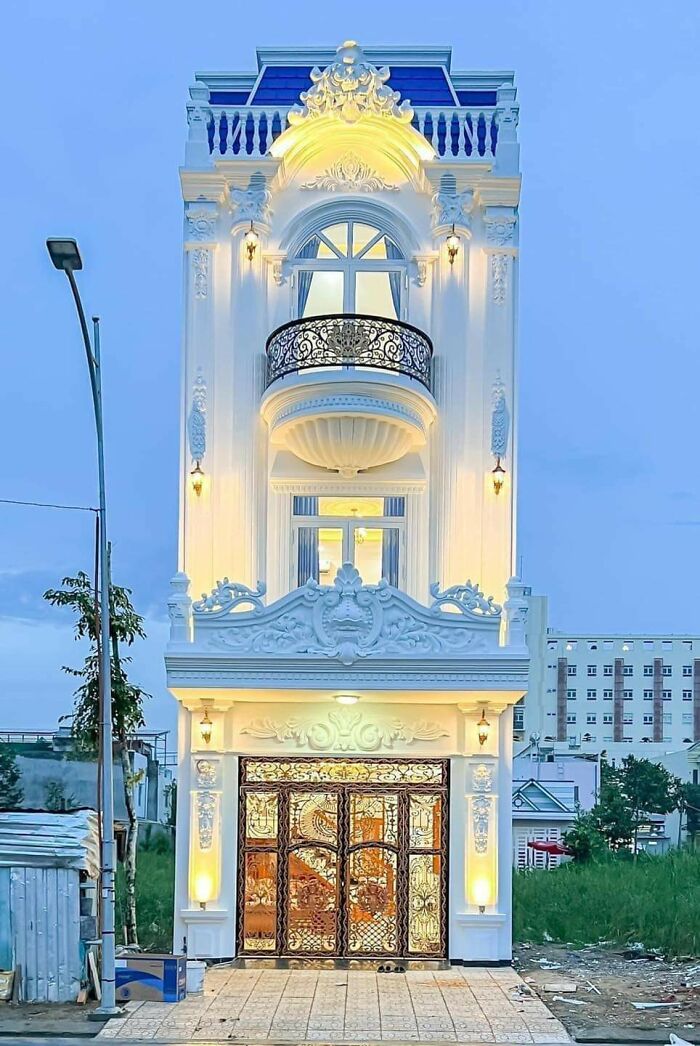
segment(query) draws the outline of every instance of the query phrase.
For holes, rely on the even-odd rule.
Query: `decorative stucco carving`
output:
[[[472,788],[475,793],[491,793],[493,785],[493,766],[485,763],[479,763],[473,767],[472,774]]]
[[[195,242],[201,242],[214,241],[217,217],[216,211],[201,209],[188,209],[185,214],[187,226],[186,239]]]
[[[211,849],[213,842],[214,826],[217,803],[217,795],[207,790],[197,792],[197,818],[199,849],[204,852]]]
[[[209,645],[244,655],[303,655],[338,659],[343,665],[350,665],[360,659],[391,656],[428,657],[459,656],[477,650],[497,647],[500,619],[494,603],[484,600],[485,609],[472,610],[456,596],[462,614],[440,614],[421,605],[383,579],[376,585],[365,585],[353,564],[344,564],[339,570],[332,586],[319,584],[313,579],[262,610],[257,598],[261,594],[225,581],[207,598],[194,605],[197,635]],[[227,613],[239,602],[253,602],[253,613]],[[209,627],[212,616],[217,623],[226,617],[226,627],[215,630]]]
[[[506,299],[508,268],[509,268],[509,255],[501,253],[496,253],[491,255],[492,298],[494,303],[499,305],[504,304]]]
[[[257,719],[242,728],[240,733],[263,739],[271,739],[283,744],[293,739],[298,747],[307,747],[315,751],[356,751],[371,752],[384,748],[391,749],[397,740],[409,744],[418,741],[435,741],[442,737],[449,736],[449,732],[435,722],[422,720],[410,723],[397,718],[375,720],[365,718],[360,711],[333,710],[329,712],[324,719],[304,720],[293,717],[280,721],[269,718]]]
[[[216,762],[210,760],[200,759],[196,761],[196,773],[197,785],[202,788],[211,788],[215,785],[218,770]]]
[[[254,175],[248,189],[232,188],[230,192],[231,203],[233,208],[235,224],[251,221],[266,224],[270,221],[271,214],[270,205],[271,195],[262,176],[256,179]]]
[[[360,192],[369,193],[379,191],[387,191],[394,192],[398,191],[398,185],[387,183],[379,174],[352,152],[347,152],[337,160],[322,174],[302,184],[302,189],[309,190],[315,189],[336,192]]]
[[[427,281],[428,275],[428,264],[425,260],[419,259],[416,262],[416,277],[415,282],[418,287],[423,287]]]
[[[471,214],[474,204],[474,192],[470,189],[459,192],[450,188],[443,187],[433,195],[434,219],[432,224],[436,227],[455,224],[464,228],[471,228]]]
[[[239,582],[232,582],[226,577],[218,582],[209,595],[203,593],[201,599],[193,603],[192,609],[195,614],[210,614],[216,616],[226,615],[240,605],[249,605],[253,613],[259,613],[265,608],[262,599],[266,591],[266,586],[264,582],[259,581],[257,589],[253,589]]]
[[[509,420],[505,394],[505,386],[498,377],[492,387],[491,447],[492,454],[497,457],[504,457],[507,451],[509,427]]]
[[[171,579],[170,586],[171,590],[167,602],[170,625],[170,642],[186,642],[190,640],[191,622],[191,600],[188,593],[190,581],[185,572],[179,572]]]
[[[210,260],[210,251],[205,248],[198,248],[192,252],[192,263],[194,294],[195,298],[200,300],[208,297],[208,291]]]
[[[472,799],[472,821],[474,845],[474,849],[477,854],[484,854],[488,851],[489,830],[491,806],[491,799],[481,793]]]
[[[275,284],[279,287],[283,286],[288,281],[284,269],[283,262],[279,260],[275,260],[272,264],[272,273]]]
[[[435,582],[430,585],[430,592],[433,598],[430,611],[439,613],[445,605],[451,605],[458,609],[460,613],[475,616],[500,616],[502,608],[499,604],[495,603],[492,596],[486,597],[477,585],[468,580],[464,585],[454,585],[441,592],[439,586],[439,582]]]
[[[487,244],[491,247],[508,247],[512,245],[517,221],[516,216],[503,216],[493,217],[485,216],[484,220],[485,226]]]
[[[361,47],[354,41],[346,41],[337,50],[337,60],[322,71],[318,67],[311,70],[310,77],[314,86],[299,95],[304,108],[296,107],[291,109],[288,116],[290,124],[297,124],[306,119],[329,115],[353,124],[366,115],[395,118],[408,124],[413,117],[413,111],[408,102],[404,101],[399,104],[400,94],[386,85],[391,73],[388,67],[377,69],[366,61]]]
[[[187,429],[190,455],[193,461],[202,461],[206,451],[206,411],[207,389],[206,382],[201,371],[199,371],[193,384],[192,401],[187,423]]]

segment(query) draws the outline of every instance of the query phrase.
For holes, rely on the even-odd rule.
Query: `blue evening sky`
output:
[[[698,631],[700,504],[697,478],[699,193],[700,8],[694,0],[655,5],[645,0],[500,0],[499,4],[465,2],[378,4],[184,2],[177,0],[10,0],[3,5],[3,244],[0,259],[3,427],[0,497],[95,504],[94,439],[85,363],[65,278],[51,268],[44,246],[46,235],[75,235],[87,266],[80,279],[87,309],[102,317],[109,495],[115,580],[132,587],[150,637],[134,654],[133,676],[151,691],[149,726],[173,727],[175,703],[164,688],[165,597],[175,566],[181,292],[181,205],[177,173],[186,138],[185,101],[194,70],[252,69],[255,45],[336,45],[350,36],[366,44],[452,44],[455,68],[516,69],[520,101],[523,184],[520,325],[520,544],[526,582],[550,596],[550,624],[574,631]],[[59,666],[81,660],[71,636],[69,616],[42,603],[41,593],[67,573],[92,567],[90,517],[0,505],[0,728],[48,728],[70,707],[73,684]]]

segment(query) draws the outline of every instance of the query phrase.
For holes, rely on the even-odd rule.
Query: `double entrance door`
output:
[[[238,950],[241,955],[274,955],[308,957],[443,957],[446,952],[447,839],[447,763],[442,761],[326,758],[248,759],[241,759],[238,908]]]

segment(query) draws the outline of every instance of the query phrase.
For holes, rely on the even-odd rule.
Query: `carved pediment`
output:
[[[383,580],[375,585],[364,585],[357,569],[346,563],[338,572],[333,585],[322,585],[312,580],[264,609],[257,604],[252,612],[234,612],[222,615],[220,599],[215,602],[216,610],[204,601],[194,605],[195,640],[242,657],[310,657],[335,659],[347,666],[361,659],[384,658],[457,658],[497,647],[500,625],[500,609],[485,600],[485,608],[471,609],[461,600],[458,613],[449,613],[438,607],[426,608]]]

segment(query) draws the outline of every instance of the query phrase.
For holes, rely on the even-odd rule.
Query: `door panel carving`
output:
[[[279,760],[250,757],[241,760],[239,860],[238,946],[242,955],[339,956],[445,956],[446,946],[448,765],[447,761],[284,757]]]

